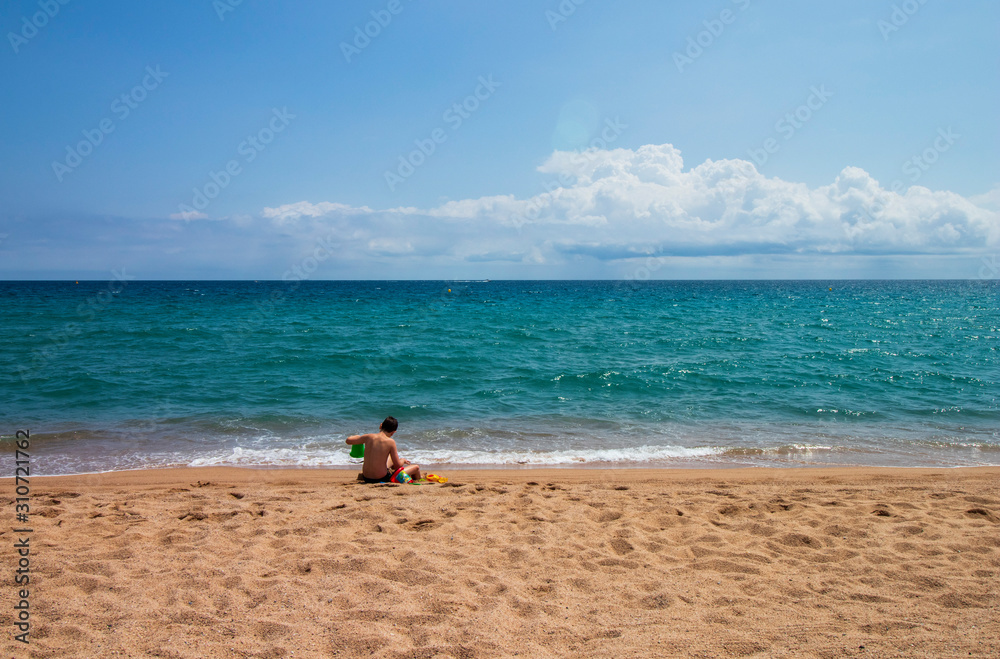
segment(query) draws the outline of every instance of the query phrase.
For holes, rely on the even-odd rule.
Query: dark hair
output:
[[[391,416],[387,416],[380,426],[380,430],[389,433],[396,431],[398,427],[398,420]]]

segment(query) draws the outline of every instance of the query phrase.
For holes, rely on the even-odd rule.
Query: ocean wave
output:
[[[727,457],[746,457],[776,455],[777,456],[789,456],[814,453],[817,452],[829,452],[837,450],[835,447],[819,445],[799,444],[789,444],[780,446],[767,448],[755,447],[741,447],[727,448],[720,451],[720,455]]]
[[[408,451],[406,455],[415,463],[422,464],[505,466],[525,465],[530,466],[634,464],[656,464],[695,458],[703,458],[722,455],[725,449],[718,447],[643,446],[635,448],[544,451],[422,450]],[[191,460],[188,465],[193,467],[214,466],[278,466],[312,467],[360,465],[362,460],[350,458],[347,452],[339,447],[335,450],[307,450],[287,448],[273,448],[255,449],[236,447],[227,452]]]
[[[553,451],[501,451],[447,450],[413,451],[414,461],[432,464],[510,465],[530,465],[534,466],[559,465],[645,463],[656,463],[720,455],[724,450],[718,447],[642,446],[633,448],[561,450]]]

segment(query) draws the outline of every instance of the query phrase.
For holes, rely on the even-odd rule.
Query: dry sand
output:
[[[613,656],[910,657],[1000,656],[1000,468],[941,470],[835,469],[795,470],[554,470],[446,471],[448,485],[361,485],[343,470],[178,469],[78,477],[32,478],[32,630],[29,648],[14,642],[6,622],[7,657],[609,657]],[[0,538],[11,575],[15,561],[11,525]],[[8,621],[15,589],[8,577],[3,618]],[[3,479],[4,493],[13,493],[12,479]]]

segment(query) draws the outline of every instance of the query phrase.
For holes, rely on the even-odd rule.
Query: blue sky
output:
[[[384,0],[345,3],[208,0],[155,3],[37,0],[8,2],[0,10],[0,77],[4,101],[0,108],[0,278],[110,279],[117,269],[141,279],[280,278],[296,271],[315,279],[446,278],[707,278],[995,277],[1000,241],[1000,44],[1000,4],[983,0],[844,1],[835,3],[747,0],[692,2]]]

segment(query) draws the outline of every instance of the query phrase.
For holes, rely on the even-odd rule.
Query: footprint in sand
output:
[[[984,519],[994,523],[1000,522],[1000,518],[999,518],[991,512],[982,508],[974,508],[966,511],[966,515],[971,516],[969,517]]]
[[[812,549],[819,549],[823,547],[823,543],[819,540],[808,535],[792,533],[786,535],[779,539],[780,544],[790,547],[806,547]]]
[[[634,551],[634,546],[626,540],[622,538],[614,538],[609,543],[612,549],[619,555],[625,555]]]

